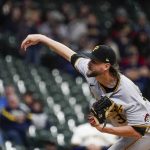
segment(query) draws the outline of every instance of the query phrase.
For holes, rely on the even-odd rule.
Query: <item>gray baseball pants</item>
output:
[[[118,142],[117,142],[111,146],[108,150],[150,150],[150,133],[147,133],[139,139],[138,140],[134,138],[130,137],[123,137],[118,140]]]

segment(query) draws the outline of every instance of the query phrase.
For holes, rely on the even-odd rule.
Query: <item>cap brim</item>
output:
[[[82,53],[82,56],[86,58],[89,58],[93,60],[99,60],[91,53]]]
[[[82,56],[85,58],[90,58],[88,59],[94,60],[100,62],[107,63],[111,63],[109,62],[105,62],[101,60],[96,57],[91,53],[82,53]]]

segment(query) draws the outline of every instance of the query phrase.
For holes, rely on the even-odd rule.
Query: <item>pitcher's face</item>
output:
[[[110,64],[109,63],[105,63],[93,60],[90,60],[88,64],[88,69],[87,76],[90,77],[95,77],[99,75],[101,75],[105,72],[109,70]]]

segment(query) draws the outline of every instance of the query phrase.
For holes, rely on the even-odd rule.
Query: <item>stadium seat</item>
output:
[[[79,113],[87,112],[88,104],[88,100],[87,102],[86,98],[83,93],[82,88],[83,81],[81,77],[78,77],[75,79],[67,74],[63,73],[56,69],[54,69],[51,71],[46,68],[41,66],[37,67],[33,65],[25,65],[25,63],[19,59],[15,58],[12,56],[6,56],[5,58],[0,56],[0,66],[3,70],[0,75],[0,79],[4,82],[4,85],[12,83],[14,85],[19,96],[24,93],[20,93],[20,91],[18,87],[18,83],[21,81],[24,85],[26,89],[35,92],[35,97],[40,98],[42,99],[45,105],[45,109],[44,109],[48,116],[50,122],[52,126],[55,126],[57,130],[58,137],[57,138],[55,134],[55,139],[53,136],[54,132],[53,134],[50,129],[49,132],[48,132],[44,130],[37,130],[36,132],[36,136],[35,138],[31,137],[34,142],[35,140],[35,143],[40,140],[45,138],[46,139],[54,138],[55,140],[60,143],[64,141],[64,144],[70,143],[70,139],[72,135],[73,125],[74,127],[86,121],[84,117],[83,120],[79,120],[82,119],[78,117]],[[61,111],[64,116],[65,121],[63,122],[62,123],[58,115]],[[75,109],[78,105],[78,104],[82,104],[81,110],[80,111],[82,112],[76,112]],[[57,113],[54,108],[55,105],[59,106],[60,109]],[[69,93],[65,93],[64,89],[62,88],[69,88]],[[43,90],[42,88],[44,88],[44,91]],[[47,92],[45,92],[46,89]],[[5,63],[5,68],[4,66]],[[77,98],[72,98],[75,97]]]

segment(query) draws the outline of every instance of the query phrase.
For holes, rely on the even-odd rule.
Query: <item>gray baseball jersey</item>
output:
[[[150,126],[150,102],[143,97],[142,94],[139,89],[132,81],[122,74],[118,74],[121,76],[120,77],[118,84],[116,88],[113,92],[109,93],[106,93],[106,92],[103,88],[98,82],[95,77],[87,77],[86,72],[87,74],[88,68],[88,64],[90,60],[85,58],[78,58],[74,65],[75,67],[86,79],[90,88],[92,94],[96,100],[98,100],[103,96],[107,96],[117,104],[122,106],[122,113],[118,114],[117,114],[112,118],[110,120],[111,123],[115,126],[132,125],[130,126],[143,125]],[[150,133],[146,133],[143,137],[138,140],[134,138],[130,137],[123,137],[115,144],[108,149],[111,150],[126,150],[124,149],[133,150],[142,150],[140,149],[146,150],[150,150],[150,143],[149,141],[150,137]],[[141,147],[142,144],[142,149]]]

